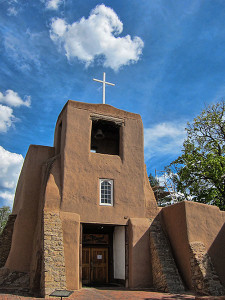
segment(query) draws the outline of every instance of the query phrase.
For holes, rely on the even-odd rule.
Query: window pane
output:
[[[103,204],[112,204],[112,184],[113,184],[112,180],[101,180],[101,191],[100,189],[101,193],[100,193],[101,195],[101,199],[100,203]]]

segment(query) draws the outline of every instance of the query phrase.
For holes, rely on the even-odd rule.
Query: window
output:
[[[113,180],[107,179],[100,179],[100,205],[104,205],[113,206]]]

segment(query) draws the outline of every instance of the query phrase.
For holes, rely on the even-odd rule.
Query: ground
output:
[[[104,288],[83,288],[82,290],[76,291],[68,298],[63,298],[70,300],[76,299],[83,300],[109,300],[118,299],[123,300],[128,299],[134,300],[138,299],[149,300],[156,300],[154,299],[163,300],[172,300],[176,299],[185,300],[189,300],[193,299],[198,300],[208,300],[206,299],[215,300],[225,300],[225,296],[219,297],[203,297],[191,295],[190,293],[184,294],[183,295],[162,293],[155,292],[151,290],[135,290],[119,289],[112,288],[114,289]],[[42,298],[37,298],[8,294],[0,294],[0,300],[27,300],[44,299]],[[46,297],[46,299],[56,300],[60,300],[60,298]]]

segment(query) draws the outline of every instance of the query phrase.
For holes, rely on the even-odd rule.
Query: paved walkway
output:
[[[136,300],[140,299],[147,300],[155,299],[162,300],[172,300],[179,299],[188,300],[195,299],[195,296],[186,294],[184,295],[175,295],[163,293],[159,293],[148,290],[129,290],[121,288],[83,288],[82,290],[76,291],[68,298],[63,298],[64,300],[68,299],[69,300],[73,300],[77,299],[82,300],[111,300],[116,299],[123,300],[127,299]],[[22,300],[41,299],[39,298],[35,298],[15,295],[7,294],[0,294],[0,300]],[[51,300],[60,300],[60,298],[50,297],[45,298]]]
[[[83,288],[82,290],[76,291],[68,298],[63,298],[63,300],[73,300],[77,299],[82,300],[111,300],[115,299],[124,300],[140,300],[138,299],[147,300],[192,300],[225,300],[225,296],[219,297],[207,297],[195,296],[187,293],[182,295],[176,294],[171,294],[154,292],[150,290],[130,290],[123,288]],[[0,293],[0,300],[33,300],[42,299],[44,298],[37,298],[26,296],[21,296],[17,295],[7,294]],[[51,297],[47,297],[44,299],[52,300],[60,300],[60,298]]]

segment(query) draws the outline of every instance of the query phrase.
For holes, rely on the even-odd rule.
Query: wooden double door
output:
[[[83,247],[82,252],[82,280],[83,284],[101,284],[108,283],[108,249],[107,247],[103,248],[97,247]]]

